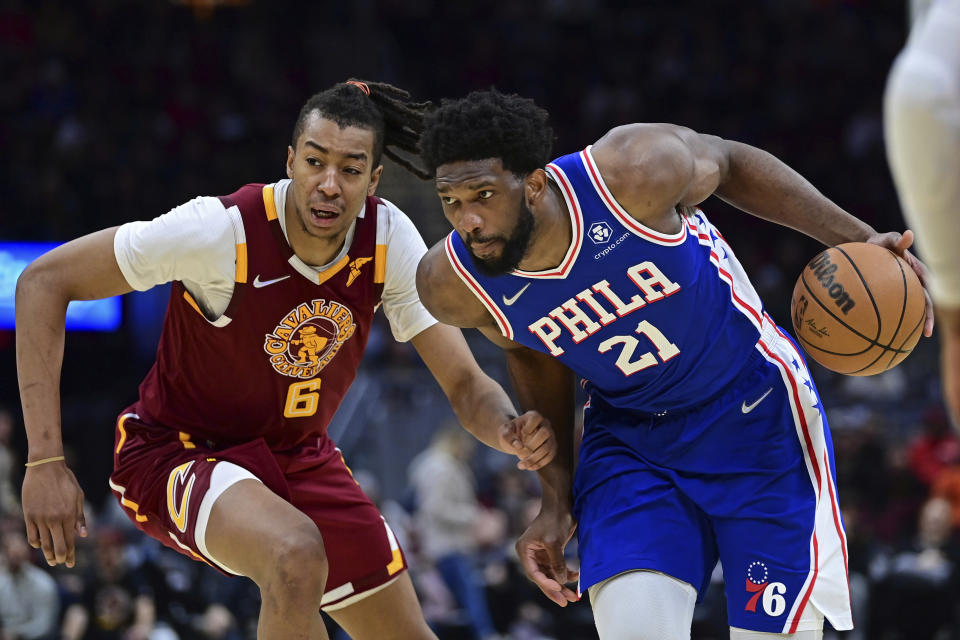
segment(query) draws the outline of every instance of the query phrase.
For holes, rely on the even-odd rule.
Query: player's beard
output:
[[[525,199],[521,194],[519,215],[517,222],[509,236],[503,240],[503,247],[499,256],[483,259],[479,258],[470,251],[471,259],[478,270],[484,275],[490,277],[503,275],[516,269],[526,253],[535,224],[535,219],[532,213],[526,205]],[[476,239],[468,237],[466,243],[469,249],[471,245]]]

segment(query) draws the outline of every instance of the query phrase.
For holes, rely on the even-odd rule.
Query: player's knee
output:
[[[689,640],[696,591],[688,584],[662,574],[648,571],[635,571],[615,577],[590,589],[590,595],[596,624],[601,640]]]
[[[321,533],[312,525],[283,532],[270,541],[267,557],[265,583],[260,586],[275,591],[321,596],[324,588],[329,567]]]

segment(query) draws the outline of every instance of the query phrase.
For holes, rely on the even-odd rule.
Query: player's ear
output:
[[[526,176],[524,185],[526,198],[529,205],[535,205],[539,203],[546,194],[548,189],[548,178],[546,172],[542,169],[537,169]]]
[[[288,150],[286,164],[286,174],[291,180],[293,177],[293,165],[295,154],[294,150],[292,146],[288,146]]]
[[[368,187],[368,196],[373,196],[378,186],[380,178],[382,174],[383,168],[382,164],[375,169],[371,172],[371,179],[370,183]]]

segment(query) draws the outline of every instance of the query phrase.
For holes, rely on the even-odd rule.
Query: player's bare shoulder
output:
[[[594,145],[591,150],[600,173],[614,197],[635,219],[661,231],[670,232],[676,229],[662,227],[671,223],[677,224],[673,210],[676,205],[695,205],[712,192],[709,182],[716,174],[716,160],[712,156],[712,140],[719,140],[711,136],[703,136],[685,127],[666,123],[635,123],[617,127],[611,130]]]
[[[416,276],[416,285],[421,302],[436,319],[446,324],[463,328],[479,328],[494,324],[493,320],[483,305],[456,274],[446,254],[444,244],[442,240],[428,250],[419,263]]]

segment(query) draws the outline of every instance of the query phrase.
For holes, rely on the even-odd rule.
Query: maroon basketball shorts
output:
[[[242,479],[256,479],[311,518],[320,530],[329,563],[329,572],[321,608],[328,611],[343,608],[387,586],[407,565],[395,536],[374,505],[355,482],[338,449],[328,438],[317,438],[290,451],[272,451],[262,439],[227,448],[218,448],[215,443],[191,440],[190,434],[144,424],[135,413],[125,413],[118,418],[114,454],[114,471],[110,479],[111,488],[135,526],[175,550],[229,574],[240,574],[208,554],[205,541],[206,527],[213,504],[226,489]]]

